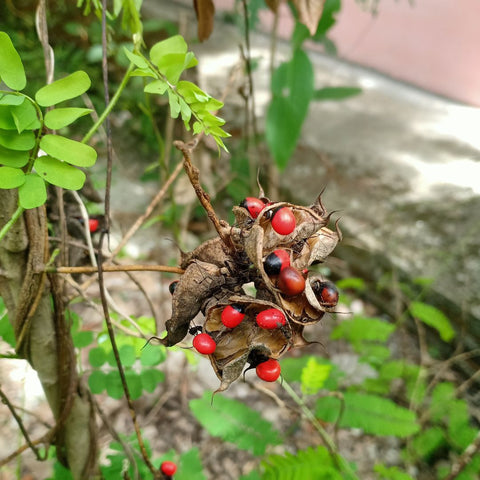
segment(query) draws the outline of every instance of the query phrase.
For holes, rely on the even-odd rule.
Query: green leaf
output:
[[[252,470],[252,471],[245,475],[243,475],[238,479],[241,480],[262,480],[262,478],[259,473],[255,470]]]
[[[150,345],[146,345],[141,351],[140,357],[140,361],[142,366],[154,366],[159,364],[166,360],[166,356],[165,347],[162,345],[156,346]]]
[[[16,50],[8,34],[4,32],[0,32],[0,78],[7,86],[13,90],[22,90],[26,85],[26,77],[24,68],[20,56]]]
[[[175,475],[175,480],[206,480],[207,478],[204,473],[199,451],[197,447],[195,447],[182,454],[180,458],[178,471]]]
[[[47,196],[46,186],[44,180],[35,173],[30,173],[25,176],[25,181],[19,188],[19,203],[22,208],[26,209],[30,209],[38,207],[42,205],[46,202]]]
[[[125,375],[128,388],[130,395],[133,400],[140,398],[142,395],[142,382],[141,378],[139,374],[132,370],[126,370]],[[114,372],[117,373],[119,372]]]
[[[121,381],[120,376],[117,370],[114,370],[105,375],[105,387],[107,391],[108,396],[117,400],[123,397],[124,393],[123,387]]]
[[[452,326],[449,319],[438,309],[433,306],[420,302],[414,302],[410,303],[409,310],[412,316],[418,319],[427,325],[437,330],[442,340],[449,343],[455,336],[455,331]]]
[[[181,106],[180,108],[179,100],[176,94],[175,94],[170,90],[168,90],[168,94],[170,109],[170,114],[172,118],[177,118],[180,112]]]
[[[351,342],[356,349],[361,346],[362,342],[370,342],[374,341],[383,343],[386,342],[395,329],[395,326],[379,318],[355,316],[353,319],[343,321],[334,328],[330,337],[332,340],[345,339]]]
[[[167,90],[169,88],[167,83],[165,81],[161,80],[156,80],[151,82],[145,86],[144,91],[145,93],[149,93],[163,95]]]
[[[364,279],[357,277],[347,277],[349,278],[340,279],[336,283],[337,288],[341,290],[346,290],[351,289],[360,292],[364,291],[366,288],[366,284]]]
[[[123,50],[125,54],[131,63],[132,63],[137,67],[141,69],[146,69],[148,68],[148,64],[145,59],[141,56],[129,50],[125,47],[124,46]]]
[[[51,129],[56,130],[60,129],[71,124],[79,118],[86,115],[90,114],[94,110],[86,108],[75,108],[72,107],[68,108],[58,108],[48,111],[45,115],[44,121],[46,126]]]
[[[310,357],[306,365],[303,369],[301,375],[301,385],[302,393],[307,394],[315,394],[324,387],[324,385],[330,374],[332,367],[331,365],[323,364],[318,363],[314,357]]]
[[[131,345],[123,345],[119,347],[119,354],[121,362],[124,367],[131,367],[135,363],[136,357],[136,353],[135,348]]]
[[[96,151],[91,147],[85,144],[57,135],[47,134],[42,137],[40,144],[40,148],[53,157],[64,161],[72,165],[83,167],[89,167],[95,164],[97,157]]]
[[[69,190],[78,190],[83,187],[86,177],[85,173],[77,168],[62,161],[49,156],[41,156],[36,159],[34,163],[34,168],[41,177],[49,183]]]
[[[387,467],[382,464],[375,464],[374,471],[379,474],[378,479],[381,480],[414,480],[410,475],[403,471],[402,471],[397,467]]]
[[[326,87],[316,90],[313,97],[314,100],[329,101],[338,101],[342,100],[358,95],[362,93],[362,89],[358,87],[339,86],[341,87]]]
[[[33,132],[29,131],[19,133],[12,131],[4,131],[0,130],[0,145],[7,148],[12,150],[23,151],[27,151],[32,149],[35,145],[35,136]]]
[[[5,305],[2,298],[0,298],[0,338],[1,338],[12,347],[15,347],[16,344],[14,331],[9,319]]]
[[[263,419],[257,411],[238,401],[217,395],[212,403],[211,392],[205,392],[203,398],[191,400],[189,404],[192,412],[196,418],[211,435],[220,437],[225,441],[235,443],[238,448],[251,451],[255,455],[263,455],[268,445],[275,445],[280,443],[279,432],[272,428],[271,423]]]
[[[22,185],[25,181],[25,176],[24,172],[20,169],[7,166],[0,166],[0,189],[11,189],[16,188]]]
[[[411,444],[411,450],[415,455],[417,459],[419,458],[426,461],[440,448],[446,444],[445,434],[442,428],[436,426],[434,427],[425,429],[413,438]]]
[[[107,375],[103,372],[99,370],[95,370],[89,375],[88,382],[89,387],[93,394],[100,394],[105,390],[106,386],[106,377]]]
[[[89,362],[92,367],[101,367],[107,360],[107,358],[105,350],[101,347],[96,347],[89,350],[88,357]]]
[[[301,131],[301,124],[298,123],[295,117],[294,107],[289,100],[283,97],[274,97],[267,110],[266,119],[265,134],[268,147],[273,157],[278,168],[282,170],[286,167],[295,148]]]
[[[84,348],[90,345],[94,340],[94,336],[93,332],[89,331],[78,331],[72,333],[72,339],[75,347],[79,349]]]
[[[152,62],[156,65],[167,55],[174,54],[186,54],[188,50],[188,46],[184,39],[181,35],[175,35],[165,40],[159,42],[152,46],[150,53],[150,58]]]
[[[48,107],[79,96],[86,92],[90,88],[91,82],[88,74],[83,71],[78,71],[43,87],[37,91],[35,98],[38,104],[44,107]]]
[[[0,93],[0,105],[19,105],[23,103],[26,99],[26,96],[21,94],[13,95],[15,94],[7,94],[2,96]]]
[[[25,101],[20,105],[11,107],[11,114],[15,124],[18,134],[25,130],[32,130],[39,129],[41,126],[40,120],[39,120],[37,115],[37,111],[34,106],[30,101]]]
[[[13,117],[11,113],[12,109],[12,106],[6,106],[0,105],[0,129],[9,130],[15,130],[16,126]]]
[[[413,435],[419,431],[419,426],[414,412],[399,406],[388,399],[372,395],[352,392],[344,393],[345,409],[339,423],[339,427],[355,428],[359,428],[368,434],[403,437]],[[317,400],[316,415],[325,421],[330,422],[336,421],[340,412],[340,400],[333,397],[324,397]]]
[[[159,370],[153,369],[143,369],[140,373],[140,377],[142,386],[145,391],[151,393],[155,390],[159,383],[163,382],[165,378],[165,374]]]
[[[28,162],[30,153],[27,151],[23,151],[11,150],[0,146],[0,164],[7,166],[19,168],[25,166]]]
[[[340,11],[341,7],[341,0],[326,0],[323,7],[322,15],[317,28],[317,31],[314,37],[317,41],[323,38],[326,34],[333,26],[336,22],[336,14]]]
[[[261,463],[265,471],[262,476],[262,480],[343,480],[344,478],[334,462],[334,460],[325,447],[320,446],[316,448],[309,447],[305,450],[299,450],[294,454],[287,452],[283,455],[270,455]]]

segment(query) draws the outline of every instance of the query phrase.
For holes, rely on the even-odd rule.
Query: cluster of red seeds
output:
[[[333,283],[309,272],[310,265],[323,261],[332,252],[340,238],[340,231],[326,228],[330,218],[319,199],[310,207],[302,207],[284,202],[271,202],[265,198],[248,197],[233,209],[236,220],[234,226],[225,226],[224,236],[206,242],[190,253],[184,254],[181,265],[185,272],[181,279],[172,283],[169,287],[173,297],[172,318],[166,322],[167,336],[161,341],[167,346],[177,344],[189,331],[194,335],[193,346],[199,353],[208,355],[221,384],[218,390],[225,390],[242,372],[246,364],[255,369],[259,378],[271,382],[277,379],[281,372],[278,358],[292,348],[310,344],[303,336],[304,326],[320,321],[325,312],[332,311],[338,301],[338,292]],[[191,327],[191,322],[200,310],[206,316],[203,326]],[[256,290],[255,298],[246,294],[244,286],[252,282]]]

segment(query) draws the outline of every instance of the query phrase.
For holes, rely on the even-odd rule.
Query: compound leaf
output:
[[[88,382],[89,387],[93,394],[98,394],[102,393],[105,389],[106,385],[106,377],[107,375],[103,372],[99,370],[95,370],[89,375]]]
[[[236,444],[238,448],[251,451],[255,455],[263,455],[268,445],[280,444],[279,432],[274,429],[271,423],[263,419],[259,413],[238,401],[216,395],[212,404],[211,393],[206,392],[202,398],[190,401],[190,409],[196,418],[211,435],[220,437],[224,440]]]
[[[159,383],[163,382],[165,378],[164,373],[158,370],[152,368],[150,369],[145,369],[141,371],[140,376],[142,386],[145,391],[151,393],[155,390]]]
[[[7,148],[12,150],[23,151],[27,151],[32,149],[35,145],[35,136],[32,131],[28,131],[20,133],[13,131],[0,131],[0,145]]]
[[[83,71],[78,71],[41,88],[41,89],[36,92],[35,98],[38,104],[44,107],[53,106],[63,101],[71,99],[79,96],[86,92],[90,87],[91,83],[90,79],[87,73]]]
[[[294,454],[287,452],[283,455],[270,455],[266,460],[261,463],[265,471],[262,476],[262,480],[341,480],[344,478],[336,466],[331,456],[324,446],[320,446],[315,449],[311,447],[305,450],[299,450]]]
[[[207,478],[203,472],[203,467],[200,456],[199,451],[197,447],[195,447],[186,452],[181,455],[179,463],[179,467],[178,471],[175,475],[175,480],[206,480]]]
[[[419,426],[414,412],[399,406],[389,399],[377,396],[352,392],[346,392],[344,396],[345,408],[342,416],[339,421],[339,427],[355,428],[359,428],[367,433],[377,435],[391,435],[399,437],[405,437],[419,432]],[[325,397],[318,399],[316,407],[316,415],[322,419],[329,422],[336,421],[340,410],[340,400],[332,397]]]
[[[26,85],[26,77],[24,68],[20,56],[16,50],[8,34],[4,32],[0,32],[0,78],[7,86],[13,90],[22,90]]]

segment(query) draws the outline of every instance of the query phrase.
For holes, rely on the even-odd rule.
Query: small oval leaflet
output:
[[[7,86],[13,90],[22,90],[26,85],[26,77],[23,65],[20,57],[7,33],[3,32],[0,32],[0,49],[1,53],[0,58],[0,78]]]
[[[27,209],[35,208],[44,204],[47,198],[46,186],[44,180],[35,173],[30,173],[25,176],[25,182],[18,188],[19,196],[19,203],[22,208]]]
[[[64,161],[72,165],[83,167],[89,167],[95,164],[97,157],[96,151],[91,147],[85,144],[58,135],[48,134],[43,136],[40,142],[40,147],[49,155],[53,157]]]
[[[86,177],[84,172],[73,166],[49,156],[41,156],[35,160],[34,166],[37,173],[49,183],[69,190],[79,190],[84,184]]]
[[[69,107],[65,108],[59,108],[52,110],[48,111],[45,115],[45,125],[49,128],[53,130],[57,130],[69,125],[81,117],[87,115],[93,111],[93,110],[85,108],[80,108]]]
[[[41,88],[35,95],[35,99],[39,105],[46,107],[55,105],[63,101],[71,99],[80,96],[88,90],[91,84],[90,78],[86,72],[82,71],[78,71]]]

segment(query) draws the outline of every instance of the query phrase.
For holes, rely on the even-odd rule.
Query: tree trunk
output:
[[[25,211],[0,244],[0,295],[4,300],[16,337],[16,350],[21,357],[26,359],[37,372],[48,402],[56,421],[51,440],[56,444],[58,458],[69,467],[75,479],[86,479],[91,477],[96,464],[96,431],[94,413],[88,390],[82,387],[77,374],[73,345],[69,328],[65,321],[61,289],[56,278],[48,279],[43,270],[49,255],[45,207]],[[10,219],[17,206],[17,195],[15,190],[0,190],[0,229]]]

